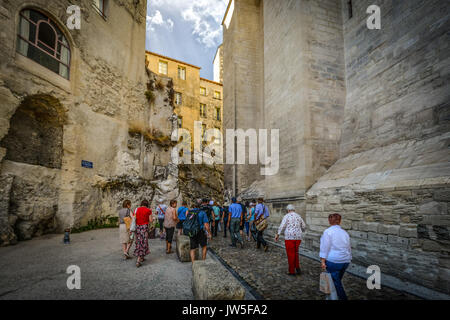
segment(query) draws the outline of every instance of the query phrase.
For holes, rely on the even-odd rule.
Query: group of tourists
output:
[[[324,230],[320,240],[320,250],[319,254],[322,270],[330,274],[339,300],[348,300],[342,284],[342,278],[352,259],[350,238],[348,233],[340,227],[341,217],[337,212],[329,215],[328,220],[330,227]],[[294,206],[290,204],[286,207],[287,214],[283,218],[274,240],[278,242],[280,234],[284,234],[286,250],[289,268],[288,275],[294,276],[302,273],[299,261],[299,249],[306,226],[305,222],[299,214],[295,212]]]
[[[263,247],[264,252],[268,252],[268,245],[264,237],[264,232],[268,226],[269,208],[264,203],[264,199],[260,198],[255,201],[242,203],[242,198],[231,198],[231,204],[226,203],[222,206],[217,201],[206,199],[199,199],[189,208],[187,201],[183,201],[181,206],[177,208],[177,200],[171,200],[168,206],[160,202],[156,207],[156,215],[154,219],[148,200],[143,200],[135,210],[131,211],[131,201],[127,200],[123,201],[123,207],[119,212],[119,229],[124,259],[131,259],[129,251],[134,240],[135,246],[134,255],[137,259],[136,266],[140,267],[145,260],[145,256],[150,253],[148,241],[150,232],[159,226],[159,238],[166,241],[166,253],[171,255],[174,234],[190,236],[190,252],[191,262],[195,261],[196,251],[200,246],[202,250],[202,260],[206,259],[208,240],[218,236],[218,232],[223,232],[223,237],[227,237],[228,230],[231,238],[231,247],[237,247],[238,242],[242,249],[245,242],[255,241],[257,250]],[[336,213],[328,217],[330,227],[324,231],[320,241],[320,252],[321,268],[330,274],[334,284],[338,298],[343,300],[347,299],[342,283],[342,278],[352,258],[350,240],[348,233],[340,227],[341,216]],[[306,227],[305,223],[301,216],[295,212],[295,207],[290,204],[286,208],[286,212],[275,236],[275,241],[279,241],[280,235],[284,235],[285,246],[288,263],[288,275],[294,276],[302,274],[299,258],[299,250]]]
[[[243,249],[244,247],[244,238],[249,242],[252,238],[256,243],[256,248],[259,249],[263,247],[266,252],[268,249],[268,245],[263,236],[264,232],[267,227],[267,220],[269,217],[269,211],[268,207],[264,205],[264,198],[259,198],[257,202],[255,201],[243,204],[241,197],[235,198],[233,196],[231,206],[225,206],[225,208],[222,220],[226,226],[224,233],[225,238],[227,229],[229,229],[231,237],[231,247],[236,247],[238,242]]]

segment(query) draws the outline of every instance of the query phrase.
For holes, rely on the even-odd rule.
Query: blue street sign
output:
[[[84,160],[83,159],[81,163],[82,167],[89,168],[91,168],[92,170],[93,166],[93,162],[88,161]]]

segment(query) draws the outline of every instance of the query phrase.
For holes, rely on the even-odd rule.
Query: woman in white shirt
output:
[[[286,209],[288,213],[284,217],[279,227],[278,232],[275,237],[275,241],[278,241],[280,233],[284,232],[285,240],[285,245],[288,261],[289,266],[289,270],[288,275],[292,275],[301,274],[301,271],[299,263],[299,255],[298,253],[302,238],[302,232],[306,227],[305,223],[299,214],[295,213],[295,209],[293,205],[289,204]]]
[[[323,270],[327,270],[331,275],[336,289],[337,294],[340,300],[348,300],[342,284],[342,278],[352,259],[350,238],[347,232],[340,227],[341,217],[338,213],[334,214],[330,214],[328,218],[330,225],[330,227],[323,232],[320,241],[320,252],[321,266]]]

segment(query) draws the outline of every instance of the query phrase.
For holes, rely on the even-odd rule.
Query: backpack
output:
[[[161,210],[158,212],[158,219],[164,219],[165,217],[165,212],[166,214],[165,210],[162,209],[160,204],[159,206],[158,204],[158,208]]]
[[[213,211],[212,207],[208,206],[202,206],[200,209],[200,210],[205,212],[207,216],[209,222],[213,221],[212,220],[212,211]]]
[[[190,237],[195,237],[200,231],[200,225],[198,220],[198,216],[199,210],[197,209],[191,209],[193,210],[189,210],[186,214],[186,218],[183,223],[183,234]]]

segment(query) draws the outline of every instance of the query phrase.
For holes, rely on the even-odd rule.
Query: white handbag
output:
[[[135,215],[133,216],[132,217],[132,221],[130,227],[130,232],[134,232],[136,231],[136,212],[135,210]]]
[[[326,272],[322,272],[320,275],[320,291],[326,294],[327,295],[326,300],[338,300],[338,298],[333,279],[332,278],[330,273]]]

